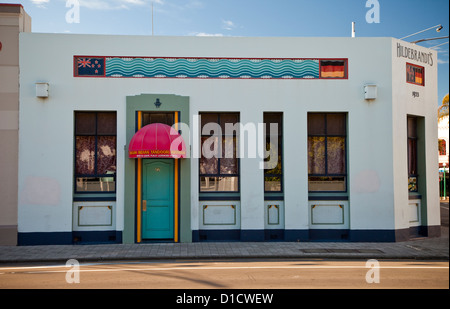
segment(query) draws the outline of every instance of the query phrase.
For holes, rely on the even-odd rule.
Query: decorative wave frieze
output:
[[[74,77],[135,78],[167,78],[190,79],[300,79],[347,78],[347,59],[295,59],[287,58],[279,59],[233,58],[174,58],[152,57],[107,57],[85,56],[74,56]],[[337,69],[335,74],[329,70],[331,62]]]

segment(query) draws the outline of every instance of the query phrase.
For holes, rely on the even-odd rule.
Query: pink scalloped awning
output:
[[[186,147],[183,139],[177,130],[165,124],[158,123],[154,123],[145,126],[135,133],[129,144],[129,158],[173,158],[178,159],[186,157]]]

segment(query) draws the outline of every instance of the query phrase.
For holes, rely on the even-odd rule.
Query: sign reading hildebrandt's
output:
[[[403,46],[399,43],[397,43],[397,57],[402,57],[417,61],[433,66],[434,61],[432,56],[433,56],[431,52],[429,53],[421,52],[415,49],[409,47]]]

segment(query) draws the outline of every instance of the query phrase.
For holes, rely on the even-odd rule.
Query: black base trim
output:
[[[72,232],[33,232],[25,233],[19,232],[18,235],[18,246],[39,245],[65,245],[72,244],[73,242]]]
[[[118,243],[122,243],[122,231],[81,231],[83,232],[77,231],[73,231],[73,244],[87,244]]]
[[[74,231],[72,232],[40,232],[18,233],[18,245],[21,246],[44,245],[63,245],[86,244],[118,243],[122,243],[122,231]]]
[[[240,241],[240,230],[195,230],[193,231],[192,232],[192,241],[194,242],[213,241]]]
[[[217,241],[243,241],[250,242],[273,241],[300,242],[397,242],[406,241],[418,237],[440,237],[440,226],[420,226],[397,230],[359,230],[337,229],[319,229],[297,230],[285,230],[281,229],[269,230],[196,230],[192,231],[192,242]]]

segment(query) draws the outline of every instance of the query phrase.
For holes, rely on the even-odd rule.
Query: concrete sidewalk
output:
[[[123,260],[130,261],[181,259],[230,259],[261,258],[310,259],[314,258],[333,259],[407,259],[430,260],[449,260],[449,231],[448,226],[442,226],[440,238],[421,238],[404,242],[388,243],[361,243],[339,242],[218,242],[192,243],[167,243],[133,244],[76,245],[44,246],[0,246],[0,263],[25,263],[29,262],[54,263],[64,263],[70,259],[76,259],[80,262],[113,261]]]

